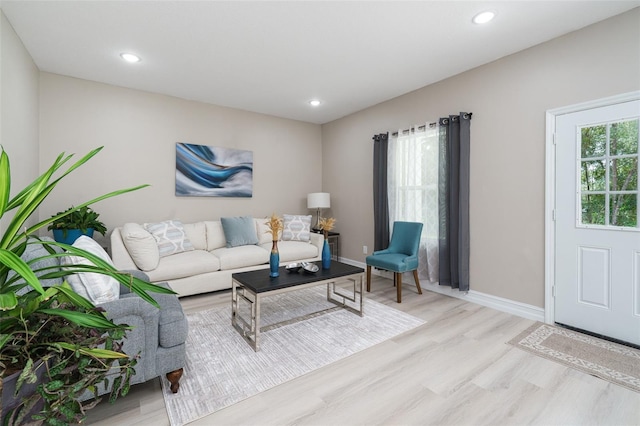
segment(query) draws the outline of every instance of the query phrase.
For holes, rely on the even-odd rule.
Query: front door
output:
[[[635,344],[640,346],[640,227],[638,214],[640,205],[638,173],[640,100],[556,116],[556,144],[555,301],[554,314],[556,322]]]

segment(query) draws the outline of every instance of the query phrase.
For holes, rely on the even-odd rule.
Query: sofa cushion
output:
[[[143,271],[147,271],[155,269],[158,265],[160,258],[158,246],[156,241],[150,233],[140,225],[136,223],[126,223],[120,230],[123,242],[131,258],[138,268]]]
[[[195,250],[207,250],[206,228],[204,222],[197,222],[190,224],[183,224],[184,229],[187,237],[192,244]]]
[[[169,220],[157,223],[145,223],[143,227],[152,234],[157,243],[160,257],[163,257],[182,252],[194,250],[193,246],[186,235],[183,225],[179,220]]]
[[[308,242],[310,241],[311,215],[293,215],[283,214],[283,222],[282,241],[299,241]]]
[[[207,246],[207,251],[211,251],[218,248],[226,247],[226,241],[222,225],[220,221],[205,221],[206,234]]]
[[[269,220],[269,218],[256,218],[255,221],[258,239],[258,245],[261,245],[272,242],[272,235],[267,223]],[[278,236],[278,240],[281,236],[281,232]]]
[[[247,245],[230,248],[219,248],[210,252],[220,260],[220,270],[227,270],[250,266],[253,266],[267,263],[269,260],[270,248],[266,250],[259,246],[253,245]]]
[[[110,276],[97,273],[83,272],[70,275],[66,277],[67,281],[71,286],[75,292],[97,304],[103,303],[119,299],[120,285],[118,281]],[[112,261],[102,247],[94,240],[87,236],[80,236],[72,245],[73,247],[84,250],[93,254],[112,266]],[[77,265],[94,265],[94,263],[83,257],[72,255],[61,257],[60,261],[62,266]]]
[[[209,272],[213,272],[220,269],[220,263],[218,259],[209,252],[202,250],[194,250],[192,251],[184,252],[161,258],[158,267],[152,271],[147,271],[149,278],[154,282],[163,281],[192,276]]]
[[[23,254],[21,255],[21,259],[28,263],[30,268],[35,274],[43,287],[48,287],[62,284],[63,280],[62,278],[43,279],[39,278],[45,274],[59,272],[60,270],[59,259],[47,257],[51,254],[41,244],[36,241],[39,239],[32,237],[28,237],[27,241],[28,243]],[[33,288],[28,285],[16,292],[20,295],[27,293]],[[53,245],[48,246],[57,253],[62,253],[64,250],[60,247]],[[53,242],[53,239],[47,236],[38,238],[42,241]],[[13,270],[9,270],[8,274],[8,278],[14,277],[17,273]],[[16,283],[25,283],[24,279],[20,278]]]
[[[278,249],[280,262],[291,262],[306,259],[314,258],[319,256],[318,248],[315,245],[299,241],[280,241],[278,244]],[[269,251],[271,250],[272,243],[261,244],[262,248]]]
[[[226,247],[230,248],[247,245],[254,245],[258,243],[256,227],[252,217],[244,216],[242,217],[222,217],[221,221],[226,241]]]

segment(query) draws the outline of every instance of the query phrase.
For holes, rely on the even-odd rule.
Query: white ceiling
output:
[[[0,6],[40,70],[95,81],[314,123],[325,123],[575,30],[639,6],[640,1],[292,1],[25,1],[2,0]],[[498,14],[493,21],[482,27],[470,22],[476,12],[492,10]],[[118,57],[121,52],[132,52],[142,57],[140,64],[127,64]],[[321,99],[322,105],[313,109],[306,103],[313,98]]]

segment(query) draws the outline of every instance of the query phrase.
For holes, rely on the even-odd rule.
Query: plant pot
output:
[[[5,425],[5,418],[11,410],[19,406],[24,398],[28,398],[35,393],[38,386],[43,382],[47,370],[42,361],[37,364],[36,377],[36,383],[24,383],[16,396],[15,394],[16,384],[19,376],[22,371],[19,371],[9,376],[2,378],[2,410],[0,418],[1,423]],[[34,406],[29,411],[23,420],[28,423],[31,418],[31,415],[39,413],[44,408],[44,401],[41,397]]]
[[[64,243],[70,245],[74,243],[76,239],[83,235],[90,236],[88,237],[93,238],[94,228],[88,228],[85,233],[79,229],[69,229],[65,230],[61,229],[54,229],[53,232],[54,240],[60,243]]]

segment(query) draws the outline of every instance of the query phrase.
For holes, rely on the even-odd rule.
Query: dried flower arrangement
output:
[[[278,216],[274,212],[271,216],[269,220],[265,223],[269,229],[269,230],[265,232],[268,232],[272,234],[272,241],[277,241],[279,233],[283,230],[283,219]]]
[[[328,232],[332,230],[335,226],[336,220],[335,218],[321,218],[319,221],[319,227],[323,232],[325,240],[328,236]]]

